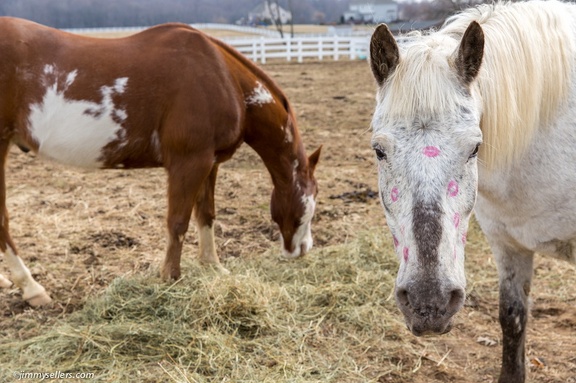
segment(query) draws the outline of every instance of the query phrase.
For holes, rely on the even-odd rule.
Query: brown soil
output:
[[[52,309],[32,310],[21,300],[20,292],[12,288],[0,291],[0,330],[9,330],[13,337],[26,337],[31,328],[60,318],[82,306],[84,300],[105,288],[113,278],[158,267],[165,253],[165,175],[162,169],[123,171],[84,172],[44,161],[14,149],[10,154],[8,170],[8,207],[11,214],[11,232],[21,255],[39,282],[45,286],[56,303]],[[313,229],[316,248],[344,243],[369,230],[387,230],[383,213],[376,196],[377,191],[375,164],[370,145],[369,123],[374,105],[374,85],[367,63],[360,61],[283,63],[265,65],[264,69],[280,83],[294,105],[308,153],[323,144],[321,162],[317,170],[320,190]],[[473,221],[467,253],[467,271],[470,297],[452,332],[442,337],[416,338],[409,346],[413,351],[414,382],[496,382],[499,367],[501,336],[497,316],[497,275],[489,248]],[[528,330],[527,353],[531,382],[576,382],[576,275],[574,266],[538,257],[533,288],[533,306]],[[260,160],[249,147],[243,146],[231,161],[222,166],[217,185],[217,247],[224,264],[229,257],[255,257],[272,247],[279,249],[278,232],[270,218],[268,205],[271,186],[269,176]],[[195,257],[197,243],[192,229],[182,257]],[[1,271],[7,276],[4,263],[0,262]]]

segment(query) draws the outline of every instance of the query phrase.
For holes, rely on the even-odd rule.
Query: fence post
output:
[[[332,54],[332,58],[335,60],[333,61],[338,61],[338,36],[334,36],[334,45],[332,49],[333,49]]]
[[[257,48],[258,50],[258,44],[256,40],[255,39],[252,43],[252,59],[254,62],[258,62],[258,53]]]
[[[301,63],[303,62],[303,54],[302,45],[302,41],[300,38],[298,41],[298,51],[297,49],[298,55],[298,62]]]
[[[287,39],[286,47],[287,51],[287,61],[290,62],[292,57],[292,38],[290,35]]]
[[[322,61],[323,59],[323,49],[324,47],[323,42],[324,38],[323,37],[319,37],[318,49],[319,53],[319,60]]]
[[[260,40],[261,58],[261,63],[264,64],[266,63],[266,46],[265,42],[264,37],[261,37]]]

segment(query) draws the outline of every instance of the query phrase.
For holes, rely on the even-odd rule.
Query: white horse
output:
[[[452,317],[465,303],[464,250],[469,217],[474,207],[476,216],[491,245],[498,266],[500,281],[500,321],[503,333],[503,357],[499,383],[525,382],[524,347],[534,253],[549,254],[572,262],[576,261],[576,58],[576,6],[554,0],[486,5],[465,11],[453,17],[438,31],[426,34],[411,33],[396,40],[385,25],[378,26],[371,39],[371,68],[378,85],[377,104],[372,123],[372,142],[378,161],[380,195],[400,262],[395,295],[408,327],[415,335],[444,333],[450,330]]]

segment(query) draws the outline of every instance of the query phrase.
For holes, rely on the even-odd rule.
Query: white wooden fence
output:
[[[265,64],[268,60],[277,59],[289,61],[294,60],[298,62],[303,62],[305,58],[320,60],[327,59],[339,60],[340,58],[355,59],[365,59],[368,51],[369,37],[339,36],[328,36],[302,37],[271,38],[258,37],[223,40],[253,61]]]
[[[232,25],[214,24],[192,24],[192,26],[201,29],[226,29],[245,32],[254,34],[258,32],[259,36],[220,38],[252,60],[264,64],[271,60],[281,60],[303,62],[305,58],[320,60],[328,59],[337,60],[344,58],[352,60],[357,59],[366,59],[368,50],[369,40],[369,35],[361,36],[354,35],[342,36],[334,34],[326,35],[297,35],[293,37],[287,36],[283,38],[278,37],[278,32],[266,29]],[[123,28],[73,29],[67,29],[67,31],[80,34],[103,33],[115,33],[122,32],[135,33],[146,28],[143,27],[128,27]]]

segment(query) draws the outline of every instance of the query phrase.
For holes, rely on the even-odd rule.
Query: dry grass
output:
[[[232,271],[232,276],[219,276],[193,265],[187,265],[187,276],[173,284],[164,284],[152,275],[115,279],[101,295],[88,300],[83,309],[53,324],[50,329],[23,341],[3,343],[0,347],[0,363],[9,371],[31,371],[96,372],[98,381],[132,381],[136,375],[143,382],[183,381],[336,382],[368,382],[403,373],[397,350],[403,346],[398,340],[404,326],[394,314],[394,302],[388,298],[393,287],[395,260],[390,258],[390,244],[379,235],[365,234],[351,244],[326,247],[297,262],[281,262],[271,251],[258,260],[229,260],[227,265]]]

